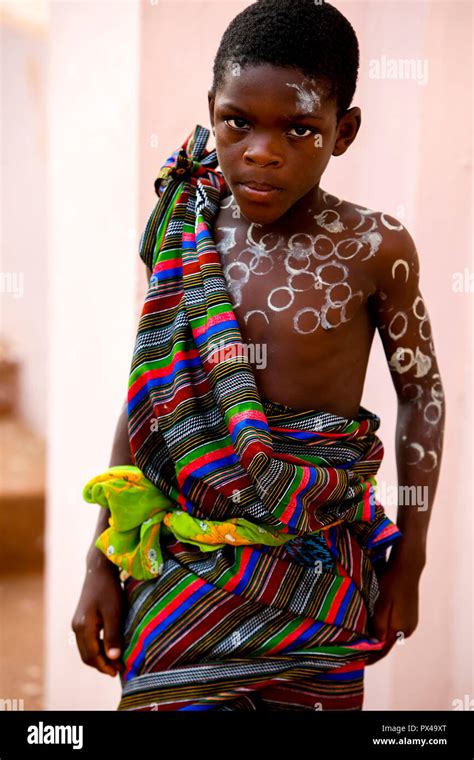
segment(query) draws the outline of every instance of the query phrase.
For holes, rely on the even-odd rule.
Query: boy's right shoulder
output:
[[[341,199],[326,192],[325,197],[327,201],[327,208],[338,212],[343,222],[347,225],[348,230],[373,230],[377,229],[383,235],[385,231],[392,232],[400,232],[405,229],[403,225],[399,220],[385,212],[367,207],[363,204],[350,201],[345,199]]]
[[[419,259],[414,240],[409,231],[399,219],[384,211],[376,210],[354,202],[339,199],[334,196],[328,196],[328,207],[339,214],[338,218],[341,223],[341,238],[348,237],[357,240],[363,240],[370,245],[371,254],[367,258],[371,260],[377,279],[383,279],[388,276],[393,277],[399,266],[403,268],[407,278],[410,270],[419,275]],[[328,216],[326,222],[330,223],[334,217]]]
[[[345,227],[344,233],[353,232],[359,237],[364,235],[368,236],[373,233],[379,238],[378,250],[383,251],[386,256],[399,254],[408,256],[416,252],[415,243],[409,231],[399,219],[386,212],[373,209],[357,203],[341,199],[337,205],[331,207],[339,213],[341,221]]]

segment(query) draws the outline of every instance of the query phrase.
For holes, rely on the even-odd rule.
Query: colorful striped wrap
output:
[[[372,614],[378,591],[376,567],[384,564],[386,549],[402,535],[375,497],[375,475],[383,458],[383,446],[376,433],[381,420],[362,406],[354,420],[320,410],[299,411],[260,396],[233,310],[211,228],[222,198],[230,191],[218,169],[216,151],[205,150],[210,131],[198,124],[180,148],[169,157],[154,183],[158,199],[140,242],[140,256],[152,272],[139,323],[130,374],[128,399],[129,437],[135,476],[159,498],[167,497],[159,507],[153,499],[133,527],[134,534],[120,557],[110,550],[110,533],[102,537],[101,549],[131,574],[124,583],[130,604],[124,629],[125,661],[120,709],[205,709],[231,701],[243,692],[319,675],[337,668],[341,678],[324,682],[323,692],[344,709],[361,708],[363,655],[384,645],[368,636],[368,616]],[[238,544],[221,530],[218,544],[206,526],[242,522],[259,527],[278,541],[264,543],[254,531]],[[86,484],[85,495],[113,509],[107,480],[120,478],[119,493],[128,480],[123,472],[107,472]],[[159,513],[161,529],[148,562],[142,522]],[[187,534],[173,529],[171,516],[179,510],[189,516]],[[120,541],[112,513],[113,541]],[[133,514],[133,498],[128,500],[127,509]],[[157,544],[162,561],[156,563]]]

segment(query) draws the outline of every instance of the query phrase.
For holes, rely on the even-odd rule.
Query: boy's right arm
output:
[[[82,660],[87,664],[113,677],[125,667],[120,659],[122,653],[121,626],[126,606],[125,593],[120,581],[120,569],[105,556],[95,545],[98,536],[109,527],[110,510],[100,507],[96,529],[86,559],[86,574],[80,599],[74,614],[71,626],[76,635],[77,644]],[[116,426],[109,466],[133,464],[128,435],[128,403],[126,398]],[[148,283],[152,272],[146,267]]]
[[[99,535],[109,527],[110,510],[100,507],[98,522],[86,559],[86,573],[80,598],[70,625],[76,636],[76,643],[83,662],[115,678],[118,671],[125,668],[121,660],[122,650],[122,642],[121,629],[126,606],[125,592],[120,582],[120,568],[113,564],[94,544]],[[129,446],[127,424],[127,404],[125,401],[116,428],[110,462],[110,466],[132,463]]]
[[[117,424],[112,449],[109,466],[133,464],[129,443],[128,434],[128,403],[125,399]],[[105,568],[115,572],[118,576],[120,573],[119,568],[110,561],[95,545],[95,543],[100,534],[106,530],[109,526],[110,511],[100,506],[97,526],[87,556],[86,562],[87,568],[93,570]]]

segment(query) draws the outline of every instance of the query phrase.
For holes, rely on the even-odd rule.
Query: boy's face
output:
[[[295,204],[291,217],[300,211],[304,214],[313,201],[313,212],[317,212],[320,179],[332,155],[342,155],[355,137],[360,125],[360,108],[350,108],[337,123],[337,103],[328,97],[324,82],[310,79],[297,69],[266,64],[243,67],[229,65],[223,87],[215,93],[208,91],[210,119],[215,132],[216,150],[220,168],[242,213],[249,221],[267,225],[279,219],[284,223],[290,218],[284,214]],[[257,183],[278,188],[268,190],[247,187],[245,183]]]

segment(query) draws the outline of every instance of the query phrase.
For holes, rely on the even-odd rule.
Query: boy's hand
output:
[[[81,658],[85,663],[112,677],[116,676],[118,671],[124,671],[124,665],[121,659],[122,653],[121,628],[125,606],[125,592],[121,585],[120,578],[114,567],[109,568],[103,564],[93,570],[89,567],[83,586],[82,593],[71,624],[72,628],[76,635],[76,639]],[[99,636],[103,630],[103,639]]]
[[[419,575],[407,570],[402,569],[398,564],[389,565],[379,579],[380,594],[376,602],[373,616],[369,621],[370,635],[386,641],[386,645],[380,650],[370,655],[366,661],[367,666],[372,664],[384,657],[389,652],[396,642],[402,642],[412,634],[418,625],[418,593]]]

